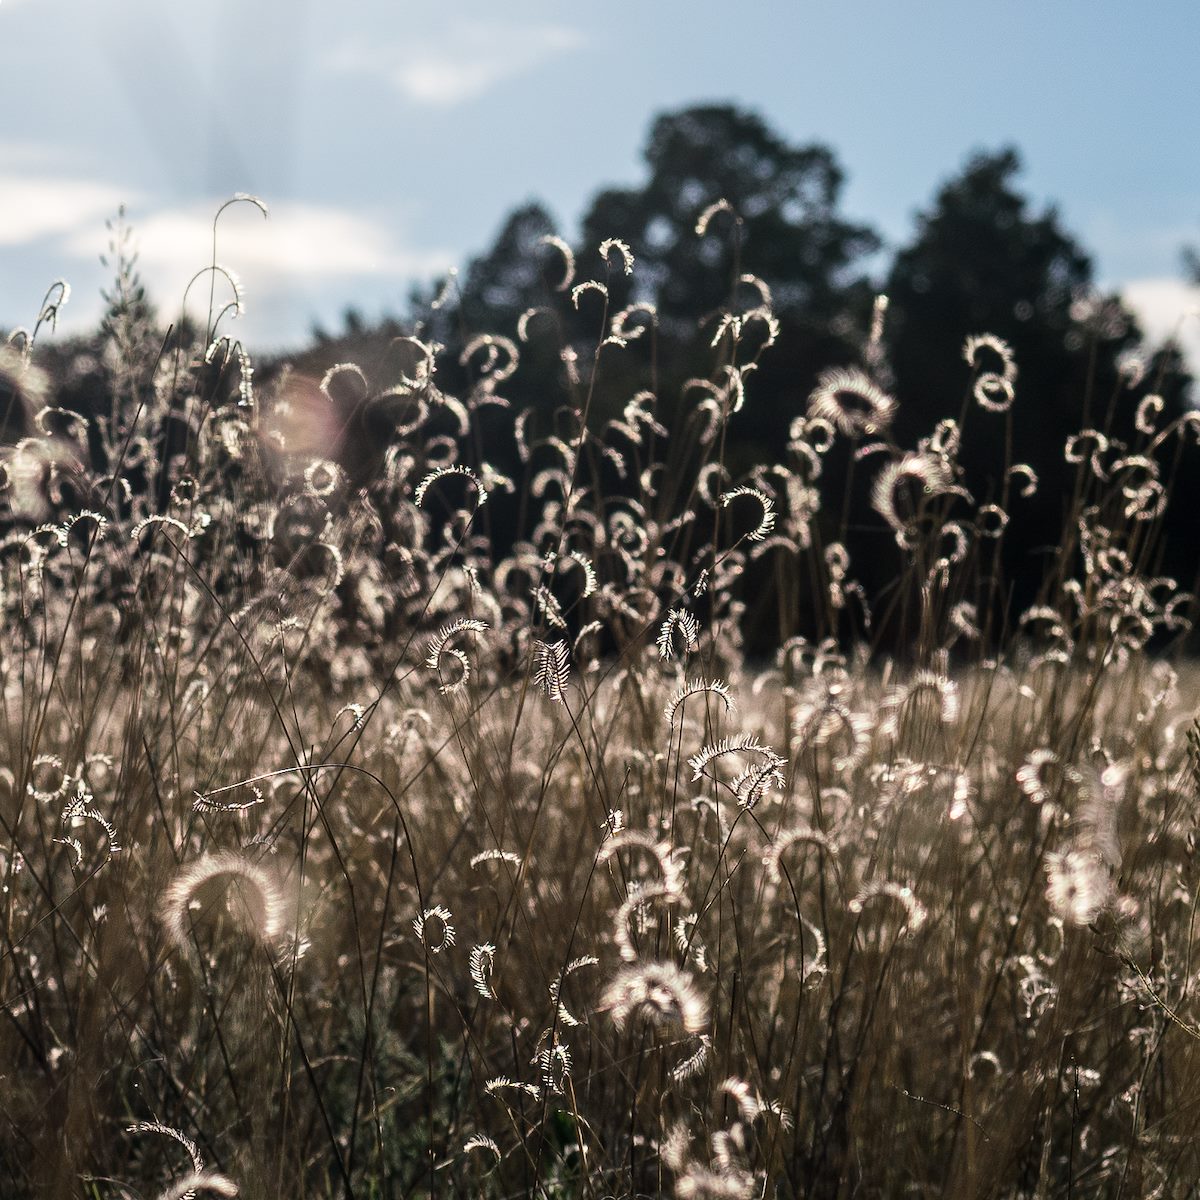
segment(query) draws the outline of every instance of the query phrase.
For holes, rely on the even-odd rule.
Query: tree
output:
[[[938,420],[952,416],[963,423],[961,460],[966,472],[965,485],[978,503],[1004,502],[1014,520],[1005,537],[1004,573],[1015,583],[1014,602],[1028,604],[1054,554],[1072,496],[1073,467],[1063,461],[1066,438],[1084,426],[1094,426],[1110,438],[1131,445],[1135,442],[1134,413],[1142,396],[1156,390],[1178,407],[1187,381],[1176,359],[1159,354],[1139,381],[1127,358],[1142,346],[1137,323],[1117,298],[1095,292],[1091,259],[1063,227],[1053,206],[1036,213],[1015,186],[1021,163],[1015,149],[973,155],[961,173],[942,186],[929,210],[919,215],[914,240],[898,252],[885,287],[889,298],[887,347],[899,409],[894,434],[906,446],[931,432]],[[1016,369],[1015,399],[1008,413],[985,412],[971,397],[972,369],[963,359],[967,337],[987,333],[1010,345]],[[1006,469],[1019,462],[1032,466],[1040,481],[1036,495],[1023,500],[1007,480]]]
[[[1182,259],[1185,272],[1189,280],[1196,285],[1200,285],[1200,251],[1195,247],[1188,246],[1182,250]]]
[[[582,221],[581,242],[592,252],[604,237],[620,237],[633,245],[639,257],[639,298],[652,299],[665,322],[680,320],[691,323],[727,303],[738,272],[754,273],[772,288],[777,314],[817,321],[841,301],[844,289],[856,280],[850,268],[863,256],[879,248],[878,237],[868,228],[846,222],[835,212],[844,177],[830,148],[818,145],[793,147],[772,131],[759,116],[727,105],[693,107],[655,119],[644,155],[650,176],[640,188],[602,190]],[[693,228],[704,210],[723,199],[730,204],[738,220],[737,236],[717,236],[698,242]],[[713,216],[713,233],[728,233],[730,217]]]
[[[489,251],[471,260],[461,278],[451,276],[412,296],[412,312],[425,334],[447,348],[439,363],[439,382],[445,390],[458,395],[470,388],[472,369],[458,360],[467,341],[476,333],[493,333],[513,337],[521,314],[535,307],[553,305],[561,322],[570,320],[571,308],[560,292],[555,291],[555,273],[560,274],[543,239],[556,235],[554,220],[541,204],[531,200],[513,211],[504,222]],[[568,396],[557,378],[560,360],[539,340],[521,349],[522,369],[505,394],[516,403],[550,411]]]
[[[718,311],[762,303],[755,285],[740,281],[752,275],[770,290],[780,337],[754,376],[754,392],[765,399],[737,415],[730,430],[729,460],[735,469],[761,457],[765,446],[778,446],[823,368],[857,358],[873,292],[861,262],[881,244],[870,228],[844,220],[836,210],[844,178],[831,150],[823,146],[792,147],[756,115],[728,105],[705,105],[663,115],[653,122],[645,151],[648,176],[640,186],[604,189],[592,200],[573,245],[577,283],[592,279],[607,285],[609,317],[633,301],[652,304],[657,311],[655,330],[608,360],[590,412],[596,424],[618,414],[633,394],[649,385],[659,397],[661,411],[670,415],[686,379],[717,372],[721,353],[709,347]],[[600,337],[598,298],[584,294],[577,309],[563,284],[563,255],[544,241],[557,232],[546,209],[532,201],[510,214],[489,251],[473,260],[436,309],[437,287],[414,296],[413,315],[447,349],[440,368],[443,385],[452,392],[469,382],[457,360],[466,335],[483,331],[513,336],[520,314],[536,307],[544,312],[522,352],[521,371],[505,384],[505,396],[515,405],[532,405],[546,417],[571,398],[561,357],[564,349],[586,362]],[[628,244],[637,262],[627,277],[614,249],[604,262],[597,251],[608,238]],[[729,207],[714,214],[703,239],[694,231],[701,213],[723,199]]]
[[[633,299],[654,303],[659,319],[658,389],[665,400],[712,355],[706,351],[716,313],[725,308],[746,308],[759,302],[755,292],[739,281],[753,275],[769,289],[781,327],[778,345],[764,358],[754,380],[754,392],[766,400],[750,407],[730,429],[735,442],[746,443],[747,457],[784,437],[788,421],[799,412],[821,369],[857,358],[873,293],[861,263],[881,245],[873,230],[840,217],[837,205],[845,178],[831,149],[820,145],[792,146],[756,115],[729,105],[705,105],[659,116],[652,125],[644,156],[650,174],[642,186],[600,191],[583,219],[577,257],[591,264],[603,239],[618,237],[633,247],[638,267],[630,280],[608,273],[614,308]],[[697,218],[723,200],[733,210],[712,212],[705,237],[696,236]]]

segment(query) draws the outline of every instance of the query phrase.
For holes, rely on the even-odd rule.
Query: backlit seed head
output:
[[[248,859],[229,851],[217,851],[184,866],[162,896],[162,922],[171,941],[182,949],[188,944],[190,927],[190,910],[198,905],[201,892],[213,881],[225,877],[228,881],[228,904],[232,907],[235,901],[245,928],[258,940],[265,943],[273,942],[283,931],[285,903],[282,892],[271,874]]]
[[[808,418],[827,421],[847,437],[878,434],[890,426],[896,414],[896,401],[875,384],[863,371],[855,368],[832,368],[823,372],[808,400]]]
[[[618,1029],[622,1029],[634,1019],[642,1019],[659,1029],[681,1028],[689,1034],[701,1034],[708,1022],[708,1006],[693,982],[691,976],[667,962],[651,962],[624,967],[604,991],[600,1008],[609,1012]]]

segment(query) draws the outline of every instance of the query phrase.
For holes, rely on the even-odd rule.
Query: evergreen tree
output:
[[[961,422],[963,481],[977,503],[1002,503],[1013,521],[1004,538],[1002,589],[1011,586],[1014,605],[1029,604],[1059,549],[1057,537],[1073,499],[1074,467],[1063,459],[1067,438],[1085,426],[1097,429],[1116,446],[1132,447],[1138,441],[1134,421],[1138,402],[1150,391],[1162,392],[1177,407],[1188,383],[1177,358],[1159,355],[1147,365],[1136,362],[1142,339],[1137,323],[1118,297],[1096,291],[1092,260],[1063,226],[1053,206],[1037,212],[1016,186],[1021,163],[1015,149],[973,155],[961,173],[947,182],[918,220],[914,239],[898,252],[885,286],[890,300],[886,344],[899,408],[893,435],[906,446],[931,433],[938,421],[951,416]],[[992,334],[1011,348],[1015,376],[1012,403],[997,394],[991,412],[971,394],[976,373],[963,357],[968,337]],[[1022,497],[1007,471],[1021,462],[1031,467],[1040,481],[1034,496]],[[1000,363],[986,347],[978,352],[977,369],[995,371]]]

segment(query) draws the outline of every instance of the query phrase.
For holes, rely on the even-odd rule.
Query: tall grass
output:
[[[599,315],[593,346],[558,345],[574,399],[551,431],[508,409],[502,392],[528,341],[558,336],[543,313],[468,343],[477,382],[460,397],[438,389],[439,348],[418,331],[393,345],[388,378],[336,363],[318,386],[286,374],[257,389],[250,359],[211,316],[207,345],[124,336],[109,409],[88,419],[56,408],[33,333],[12,337],[0,367],[29,427],[5,452],[0,817],[0,1172],[4,1197],[331,1196],[1187,1196],[1200,1178],[1200,1023],[1192,945],[1197,902],[1195,678],[1166,653],[1187,627],[1191,598],[1151,572],[1172,457],[1199,423],[1143,401],[1135,442],[1090,429],[1063,448],[1075,472],[1057,557],[1033,609],[1005,615],[1000,548],[1034,472],[1006,460],[991,503],[966,493],[957,459],[962,437],[991,437],[1021,417],[1022,384],[1006,345],[985,335],[964,346],[964,407],[908,449],[889,438],[895,403],[880,385],[882,299],[859,366],[824,375],[779,458],[735,480],[723,465],[730,413],[755,404],[752,367],[778,336],[766,286],[734,279],[730,303],[668,429],[649,390],[627,398],[622,419],[597,424],[607,361],[655,334],[653,310],[608,312],[605,272],[636,267],[628,247],[608,242],[573,298]],[[896,550],[896,658],[872,642],[869,603],[844,544],[850,507],[823,469],[840,452],[870,484],[874,519]],[[787,608],[803,593],[830,637],[784,641],[772,662],[742,652],[748,579]],[[356,486],[333,452],[349,414],[386,400],[394,429],[366,486]],[[489,502],[515,499],[520,537],[500,554],[488,534]]]

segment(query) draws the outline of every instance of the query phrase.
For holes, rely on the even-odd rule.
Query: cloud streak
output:
[[[373,295],[385,292],[399,294],[404,284],[441,273],[456,260],[453,254],[435,249],[417,250],[407,246],[396,230],[371,218],[332,206],[282,203],[272,206],[269,219],[249,205],[233,206],[221,217],[217,239],[217,261],[236,275],[247,301],[246,314],[228,331],[255,344],[278,344],[295,338],[297,331],[327,306],[333,293],[349,304],[356,286]],[[178,312],[190,280],[212,263],[212,221],[220,200],[130,214],[131,246],[138,253],[138,271],[161,312],[168,318]],[[61,239],[60,250],[81,263],[94,263],[102,240],[94,223],[74,230]],[[186,304],[193,316],[207,312],[210,288],[204,276],[191,289]],[[96,310],[86,301],[73,309],[67,328],[95,320]],[[230,299],[228,283],[216,282],[217,309]]]
[[[438,251],[418,252],[405,248],[388,228],[367,218],[336,207],[306,204],[283,204],[272,208],[268,221],[249,204],[231,208],[221,217],[217,238],[217,260],[251,279],[256,277],[320,279],[363,275],[410,276],[443,269],[452,259]],[[173,272],[183,281],[212,261],[212,221],[220,201],[164,209],[131,219],[142,265],[156,273]],[[90,231],[71,236],[66,248],[80,256],[91,253],[94,239]]]
[[[519,27],[481,20],[459,20],[450,22],[437,36],[418,36],[402,45],[379,46],[360,40],[348,40],[331,53],[325,66],[335,74],[367,74],[382,79],[409,101],[426,106],[448,108],[477,99],[502,82],[528,73],[546,62],[585,44],[581,32],[563,25],[547,24]]]
[[[1149,342],[1156,346],[1171,338],[1178,342],[1192,374],[1200,378],[1200,288],[1171,277],[1151,277],[1133,280],[1122,285],[1119,290],[1123,299],[1136,315]]]
[[[319,314],[327,314],[334,297],[341,303],[356,303],[356,294],[370,303],[388,295],[398,298],[411,283],[440,274],[456,262],[457,254],[436,248],[413,248],[394,225],[336,206],[285,202],[272,206],[269,220],[249,204],[232,206],[220,217],[216,259],[237,277],[247,298],[246,315],[238,321],[238,336],[272,345],[291,340]],[[103,308],[99,290],[111,281],[112,264],[102,267],[99,258],[112,239],[104,224],[125,201],[138,273],[166,320],[177,314],[190,280],[212,263],[214,215],[223,201],[215,199],[184,205],[155,204],[100,181],[0,172],[0,249],[7,255],[35,244],[73,286],[73,300],[64,312],[63,333],[80,332],[93,327]],[[205,276],[189,291],[187,306],[194,316],[207,310],[210,290]],[[229,285],[217,280],[217,308],[229,299]],[[4,312],[5,326],[29,320],[27,313]]]
[[[95,226],[105,218],[113,216],[120,204],[131,199],[130,193],[105,183],[82,179],[0,173],[0,247],[17,246],[49,236],[59,236]]]

